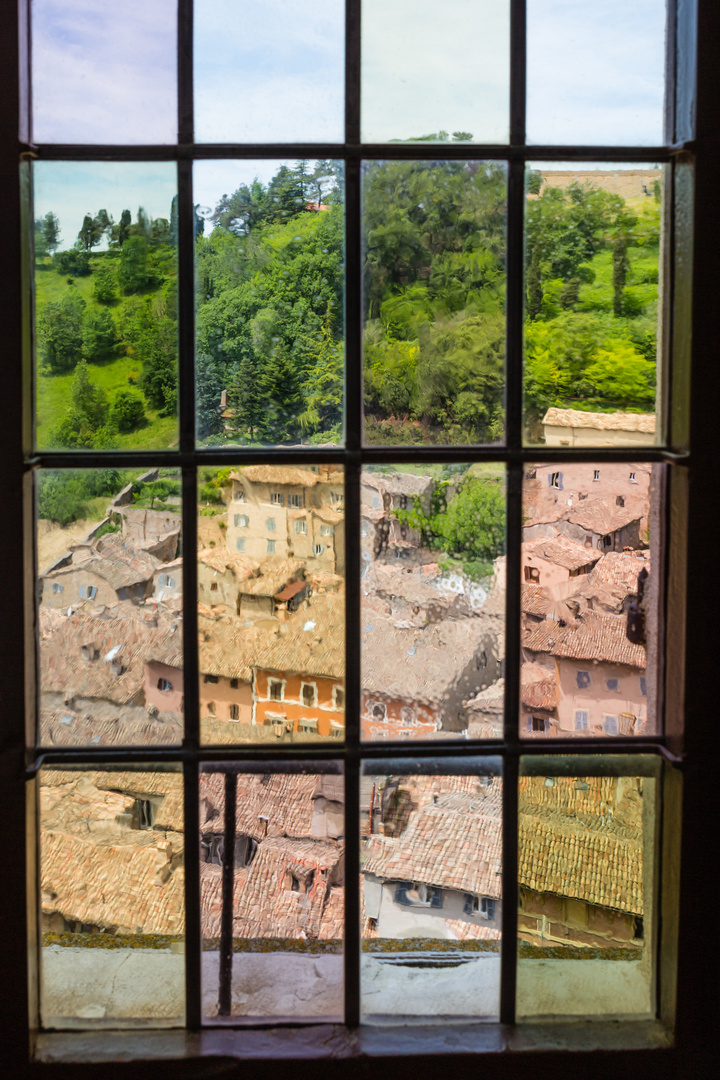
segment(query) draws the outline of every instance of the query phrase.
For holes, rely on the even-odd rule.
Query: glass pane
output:
[[[503,712],[505,489],[504,467],[497,463],[367,466],[361,478],[361,530],[362,738],[369,740],[389,739],[502,738]]]
[[[131,144],[173,143],[177,134],[177,0],[125,0],[118,4],[109,4],[104,0],[82,0],[81,4],[58,0],[32,0],[32,88],[34,141],[44,143]]]
[[[344,186],[342,161],[197,161],[194,166],[194,190],[200,218],[196,234],[197,347],[197,436],[201,446],[298,444],[319,445],[343,442],[344,392]]]
[[[663,466],[644,463],[580,463],[526,465],[523,488],[521,709],[520,732],[528,737],[644,736],[657,734],[656,679],[658,646],[658,611],[662,563],[659,547]]]
[[[42,768],[39,775],[41,909],[40,1003],[42,1025],[46,1028],[98,1027],[183,1026],[185,1008],[184,934],[185,930],[183,784],[181,772],[152,769],[105,768],[95,771],[85,766],[75,769]]]
[[[164,449],[177,444],[177,177],[174,163],[42,162],[33,166],[34,198],[36,393],[36,444],[39,449]]]
[[[609,1019],[654,1016],[653,975],[656,930],[653,912],[655,889],[655,833],[659,804],[659,784],[652,775],[555,775],[549,760],[532,770],[547,769],[549,775],[521,775],[519,786],[519,881],[517,1011],[518,1019],[567,1016]]]
[[[535,144],[632,145],[660,145],[663,141],[663,123],[666,5],[665,0],[641,0],[629,6],[621,0],[601,0],[591,5],[581,0],[527,0],[527,141]]]
[[[496,443],[504,439],[505,265],[507,171],[504,162],[364,162],[362,191],[364,262],[364,343],[365,442],[384,445]]]
[[[40,699],[39,704],[39,743],[44,746],[69,746],[179,744],[183,736],[183,667],[181,523],[180,475],[172,470],[107,470],[42,470],[37,473],[37,538]]]
[[[344,483],[343,467],[331,465],[285,466],[256,465],[237,468],[199,470],[198,564],[200,712],[202,742],[214,744],[304,742],[345,738],[344,655],[345,598]]]
[[[389,4],[376,0],[362,0],[362,139],[366,142],[411,141],[466,141],[484,143],[509,142],[509,3],[490,0],[450,0],[442,7],[428,0]]]
[[[258,5],[232,0],[195,0],[194,41],[195,141],[221,143],[343,142],[344,134],[344,4],[336,0],[322,0],[310,11],[297,0],[274,0]]]
[[[664,170],[660,167],[617,164],[563,168],[561,164],[534,163],[527,171],[526,244],[525,362],[524,381],[526,441],[551,446],[651,446],[662,440],[655,414],[661,415],[658,345],[662,328],[663,302],[661,274],[663,239],[661,231]]]
[[[499,759],[466,759],[453,776],[453,760],[421,764],[417,762],[365,762],[361,782],[361,897],[362,941],[361,979],[362,1011],[365,1022],[396,1023],[411,1019],[493,1019],[499,1014],[501,912],[502,783]]]
[[[236,773],[222,772],[220,766],[207,765],[200,777],[200,842],[203,1016],[209,1019],[255,1020],[267,1018],[295,1020],[341,1020],[343,1015],[344,857],[344,779],[338,773],[308,762],[301,772],[267,764]],[[233,908],[223,933],[223,910]]]

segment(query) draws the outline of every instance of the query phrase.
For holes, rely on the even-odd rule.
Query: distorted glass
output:
[[[217,766],[204,766],[200,776],[200,857],[202,953],[202,1008],[206,1021],[276,1019],[338,1022],[343,1017],[344,859],[344,779],[337,771],[320,771],[310,762],[300,772],[269,764],[230,777]],[[223,940],[222,911],[231,905],[232,917]],[[236,786],[235,811],[231,822],[225,812],[232,807],[233,782]],[[225,842],[231,833],[235,842]]]
[[[502,162],[377,161],[364,163],[362,187],[364,268],[364,353],[365,440],[366,444],[409,445],[496,443],[504,440],[505,268],[507,168]]]
[[[345,737],[345,607],[344,472],[340,465],[254,465],[239,468],[200,469],[198,491],[198,593],[201,737],[208,744],[308,742]]]
[[[416,0],[411,4],[387,4],[379,0],[362,0],[361,122],[363,142],[419,141],[500,143],[509,142],[510,4],[506,2],[451,0],[441,7],[428,0]]]
[[[585,759],[576,770],[569,759],[522,760],[519,787],[519,874],[517,1019],[556,1017],[615,1019],[654,1017],[653,982],[656,933],[654,901],[656,887],[655,840],[660,794],[653,761],[643,768],[644,758],[623,758],[623,766],[609,764],[607,758]]]
[[[32,112],[33,140],[40,143],[135,144],[174,143],[177,137],[177,0],[156,0],[151,5],[141,0],[123,0],[123,4],[109,4],[104,0],[86,0],[70,3],[65,0],[32,0]]]
[[[666,21],[667,7],[665,0],[641,0],[629,6],[620,0],[603,0],[590,6],[582,0],[527,0],[527,142],[536,144],[629,145],[660,145],[664,140],[663,123]]]
[[[448,759],[435,762],[365,762],[361,779],[361,999],[363,1020],[372,1023],[396,1023],[414,1019],[441,1020],[496,1019],[499,1011],[500,954],[502,903],[502,784],[499,759],[465,760],[460,764]]]
[[[194,190],[196,199],[197,387],[197,436],[201,446],[298,445],[341,444],[344,426],[344,186],[342,161],[277,161],[197,161],[194,166]]]
[[[39,743],[44,746],[87,746],[180,744],[183,736],[183,667],[181,517],[181,483],[179,473],[173,469],[129,470],[110,469],[40,470],[37,474],[37,529],[39,680]]]
[[[310,12],[296,0],[271,0],[260,5],[232,0],[195,0],[194,34],[195,139],[199,142],[225,143],[342,142],[344,135],[344,4],[334,0],[321,0]]]
[[[524,378],[525,438],[528,443],[552,446],[652,446],[662,441],[657,416],[661,415],[659,356],[663,317],[663,286],[661,274],[664,168],[660,166],[613,164],[562,167],[562,163],[529,164],[526,175]]]
[[[140,450],[169,448],[177,443],[177,177],[174,163],[40,162],[33,166],[36,412],[36,447],[45,450]]]
[[[664,466],[646,463],[567,463],[526,465],[523,484],[523,538],[521,556],[521,696],[520,733],[528,738],[553,737],[643,736],[657,734],[656,674],[659,648],[658,615],[662,573],[660,513]]]
[[[505,466],[489,463],[365,466],[361,476],[361,659],[362,681],[361,732],[364,739],[502,738],[505,564]]]
[[[117,767],[94,769],[87,766],[72,768],[43,767],[38,775],[40,910],[40,1013],[44,1028],[182,1026],[185,1012],[184,935],[185,931],[184,870],[183,780],[180,771],[147,766],[140,770]]]

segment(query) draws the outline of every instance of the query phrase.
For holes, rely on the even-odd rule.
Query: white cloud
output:
[[[33,0],[33,93],[34,137],[38,142],[101,143],[167,143],[176,141],[177,125],[176,82],[177,0]]]

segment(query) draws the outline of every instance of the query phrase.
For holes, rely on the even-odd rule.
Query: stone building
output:
[[[546,446],[571,447],[580,446],[601,447],[613,446],[630,447],[645,447],[655,445],[656,418],[654,414],[622,413],[595,413],[551,407],[542,420],[544,438]]]

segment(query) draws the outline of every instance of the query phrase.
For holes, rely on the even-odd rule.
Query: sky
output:
[[[342,141],[344,0],[317,0],[312,6],[291,0],[195,0],[195,104],[197,141]],[[176,0],[33,0],[34,134],[37,142],[158,143],[175,141]],[[508,135],[509,1],[504,0],[362,0],[362,129],[365,142],[415,137],[443,129],[470,131],[477,141],[505,142]],[[530,142],[652,145],[661,142],[665,0],[528,0],[528,138]]]

